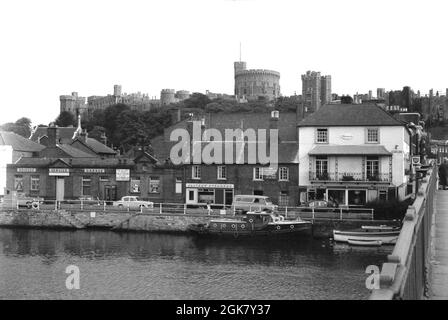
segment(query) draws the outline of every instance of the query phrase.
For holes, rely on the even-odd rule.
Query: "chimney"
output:
[[[267,136],[269,146],[270,144],[270,139],[271,135],[270,134],[270,130],[278,130],[279,112],[278,110],[273,110],[275,111],[271,111],[271,114],[269,124],[269,132],[267,132],[268,138]],[[279,139],[280,141],[280,138],[278,134]]]
[[[48,146],[55,146],[60,142],[59,139],[59,135],[58,128],[53,122],[47,129],[48,142]]]

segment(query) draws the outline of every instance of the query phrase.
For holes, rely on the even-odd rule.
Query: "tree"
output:
[[[74,116],[71,112],[67,111],[62,111],[57,118],[56,117],[55,123],[57,126],[62,127],[75,126],[76,124],[76,120]]]
[[[197,108],[204,109],[211,101],[206,95],[199,93],[194,93],[187,99],[182,101],[183,105],[187,108]]]
[[[10,122],[11,123],[6,123],[1,126],[0,129],[6,131],[13,132],[26,138],[29,138],[31,134],[31,121],[29,118],[23,117],[19,119],[14,123]]]

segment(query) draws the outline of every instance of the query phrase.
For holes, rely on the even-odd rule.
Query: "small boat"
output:
[[[353,242],[358,241],[379,241],[383,244],[395,244],[397,240],[400,233],[400,228],[395,226],[389,226],[381,225],[379,226],[363,226],[359,229],[349,230],[345,231],[337,230],[333,230],[333,237],[334,241],[339,242],[345,242],[349,243],[349,240]]]
[[[380,246],[382,245],[382,241],[380,240],[371,240],[367,239],[359,240],[348,239],[347,241],[349,245],[366,246]]]
[[[188,230],[199,235],[206,235],[229,236],[236,238],[240,237],[255,236],[293,235],[306,231],[311,229],[311,222],[299,219],[293,220],[286,220],[282,215],[266,212],[248,212],[241,217],[211,219],[209,223],[203,224],[193,224],[188,227]]]

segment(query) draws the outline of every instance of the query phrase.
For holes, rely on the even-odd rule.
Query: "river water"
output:
[[[65,231],[27,229],[0,229],[0,299],[283,299],[367,299],[369,291],[365,286],[366,277],[365,270],[368,265],[381,265],[391,251],[391,247],[372,248],[333,244],[328,240],[312,239],[309,235],[288,240],[268,240],[246,241],[201,239],[187,235],[144,233],[118,233],[110,231],[87,230]],[[66,289],[66,268],[70,265],[78,266],[80,273],[80,290],[70,290]]]

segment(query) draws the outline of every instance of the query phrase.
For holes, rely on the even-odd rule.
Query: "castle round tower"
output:
[[[177,100],[175,96],[175,90],[173,89],[163,89],[161,90],[160,101],[162,106],[177,102]]]
[[[258,69],[254,69],[246,70],[246,62],[234,62],[235,78],[235,94],[239,99],[256,100],[260,97],[264,97],[269,100],[272,100],[280,96],[280,87],[279,83],[280,77],[280,73],[272,70]]]

